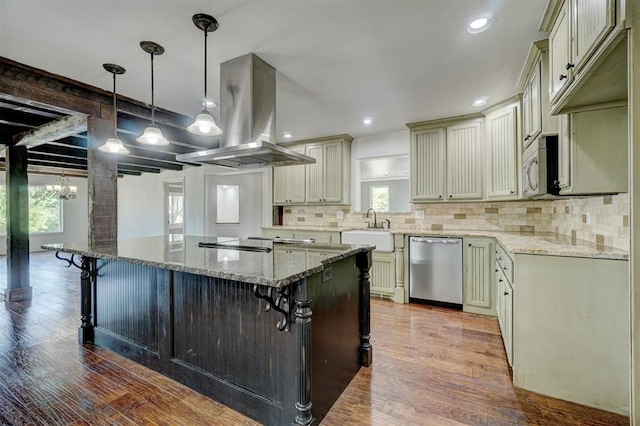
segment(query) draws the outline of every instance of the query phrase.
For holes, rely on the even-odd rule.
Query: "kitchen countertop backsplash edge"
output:
[[[383,230],[393,234],[430,236],[439,237],[443,236],[460,237],[488,237],[496,239],[509,253],[514,254],[545,255],[549,256],[595,258],[617,260],[629,260],[629,251],[622,250],[563,235],[548,233],[524,233],[488,230],[445,230],[439,231],[395,228],[388,230]],[[304,231],[339,232],[354,230],[367,230],[367,228],[343,227],[284,226],[265,226],[261,229]]]

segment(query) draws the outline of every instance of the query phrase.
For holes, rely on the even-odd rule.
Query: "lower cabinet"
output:
[[[464,239],[464,249],[463,256],[464,260],[463,287],[463,311],[468,312],[496,316],[494,304],[494,276],[492,269],[494,254],[494,240],[489,238],[480,238],[468,237]]]
[[[396,281],[396,257],[395,253],[381,253],[374,251],[372,253],[372,266],[370,272],[370,293],[388,297],[394,296]]]
[[[513,289],[509,281],[506,277],[504,273],[500,268],[500,264],[496,261],[495,275],[496,281],[496,310],[501,333],[503,340],[509,366],[513,366]]]

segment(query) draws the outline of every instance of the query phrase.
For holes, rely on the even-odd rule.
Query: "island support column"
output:
[[[27,148],[23,146],[7,146],[7,155],[6,177],[7,221],[7,288],[3,291],[6,302],[32,299],[32,288],[30,284],[29,257],[29,198],[27,168]]]
[[[370,276],[369,272],[372,262],[371,251],[356,255],[356,265],[359,269],[360,273],[360,331],[361,337],[360,354],[360,365],[368,367],[372,364],[372,347],[370,343]]]
[[[311,331],[312,311],[310,307],[311,302],[308,298],[307,291],[307,279],[302,279],[294,288],[296,335],[296,345],[298,349],[298,364],[299,368],[297,388],[298,390],[298,398],[295,405],[297,413],[295,417],[295,425],[311,425],[314,419],[311,413],[312,404],[311,395],[311,368],[312,364],[311,353]]]
[[[89,246],[93,247],[97,244],[117,241],[117,155],[99,151],[98,147],[103,144],[106,139],[112,136],[112,122],[101,118],[91,117],[88,120],[88,150],[87,154],[88,166],[88,209],[89,223],[88,236]]]

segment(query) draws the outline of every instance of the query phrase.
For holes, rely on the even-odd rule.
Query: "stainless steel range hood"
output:
[[[176,156],[177,161],[204,163],[236,168],[252,168],[268,166],[280,166],[315,163],[315,159],[298,153],[284,147],[276,145],[275,130],[275,104],[276,96],[275,69],[253,53],[250,53],[225,62],[220,65],[220,85],[221,125],[223,132],[220,141],[220,147]]]

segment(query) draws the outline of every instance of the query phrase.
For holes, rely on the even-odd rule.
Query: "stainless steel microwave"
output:
[[[559,194],[558,181],[558,135],[551,135],[539,138],[531,143],[526,149],[523,155],[523,168],[522,172],[523,192],[523,197],[534,198],[542,198],[555,196]]]

